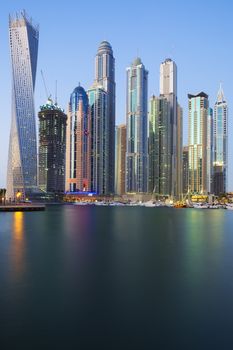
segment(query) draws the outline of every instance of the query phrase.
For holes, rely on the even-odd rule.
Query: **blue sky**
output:
[[[233,190],[233,141],[231,137],[233,125],[232,121],[233,99],[232,93],[233,73],[233,47],[232,43],[233,27],[232,15],[233,3],[228,0],[217,1],[213,0],[180,1],[169,0],[163,1],[148,0],[140,1],[135,0],[115,1],[97,0],[81,1],[77,0],[61,1],[52,0],[46,1],[16,0],[10,0],[1,4],[0,19],[0,170],[0,187],[5,186],[8,147],[11,113],[11,72],[8,37],[8,14],[24,9],[40,26],[40,38],[36,90],[35,94],[36,112],[45,101],[45,93],[40,71],[43,70],[49,90],[54,94],[56,79],[58,83],[58,101],[61,106],[66,109],[70,94],[79,82],[87,89],[91,86],[94,78],[94,59],[99,43],[106,38],[112,45],[116,61],[117,105],[117,123],[125,122],[126,68],[138,54],[149,71],[149,95],[159,94],[159,65],[165,58],[170,57],[176,61],[178,68],[178,98],[181,105],[184,109],[184,142],[187,142],[187,127],[188,123],[187,108],[187,94],[204,91],[209,95],[211,106],[214,105],[220,81],[222,81],[225,95],[229,105],[229,189]]]

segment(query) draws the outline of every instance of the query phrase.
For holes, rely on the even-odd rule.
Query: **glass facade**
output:
[[[108,168],[108,189],[109,193],[114,193],[115,162],[115,92],[116,88],[115,79],[115,59],[113,55],[113,51],[111,46],[109,42],[103,41],[100,45],[96,56],[95,65],[95,82],[104,89],[107,93],[107,107],[108,129],[107,134],[109,139],[108,142],[109,148],[108,150],[109,154],[108,159],[109,163]]]
[[[153,96],[150,101],[149,131],[149,192],[154,193],[160,196],[169,196],[171,187],[171,156],[172,158],[171,149],[171,131],[172,129],[170,119],[170,104],[166,98],[162,97],[157,97]]]
[[[171,140],[170,144],[171,150],[171,157],[170,176],[171,180],[170,195],[173,197],[178,197],[180,194],[181,188],[181,182],[180,171],[179,167],[182,163],[182,127],[182,118],[178,122],[178,115],[177,92],[177,67],[175,62],[169,58],[160,64],[160,96],[164,97],[169,101],[170,105],[171,134]],[[182,117],[182,111],[179,116]]]
[[[12,117],[9,146],[7,184],[7,194],[8,198],[14,199],[17,192],[21,192],[23,196],[29,196],[32,191],[36,189],[37,185],[37,150],[36,131],[34,101],[34,93],[36,74],[39,34],[38,27],[33,25],[31,21],[27,18],[26,14],[22,13],[21,15],[9,20],[10,45],[12,68]]]
[[[115,177],[115,193],[119,195],[123,195],[125,192],[125,173],[126,153],[126,126],[127,125],[123,124],[122,125],[118,125],[116,128],[116,155],[115,160],[116,158]]]
[[[85,191],[89,191],[91,187],[90,176],[90,159],[91,151],[90,147],[91,139],[91,131],[89,103],[88,96],[83,87],[77,86],[71,95],[69,105],[67,128],[67,154],[66,185],[66,191],[70,192]]]
[[[208,194],[207,168],[207,155],[208,133],[208,124],[209,104],[208,97],[209,96],[202,92],[197,95],[188,95],[189,101],[189,192],[192,194]]]
[[[218,195],[222,193],[227,193],[227,181],[228,159],[228,107],[224,97],[223,91],[221,87],[218,93],[217,103],[215,103],[214,112],[214,144],[213,167],[213,188],[214,194]]]
[[[109,127],[109,121],[107,111],[107,106],[108,100],[106,91],[100,86],[95,84],[92,88],[88,90],[89,103],[90,109],[90,120],[91,128],[90,126],[91,138],[91,163],[90,167],[91,177],[91,191],[95,192],[100,195],[105,195],[109,194]]]
[[[126,192],[133,193],[146,193],[148,189],[148,114],[147,102],[148,90],[148,71],[147,71],[139,58],[137,58],[131,66],[127,70],[127,104],[126,108],[127,128],[126,155]]]

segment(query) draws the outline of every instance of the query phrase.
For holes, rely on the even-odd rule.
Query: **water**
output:
[[[27,346],[31,349],[98,349],[232,349],[233,336],[233,212],[221,210],[170,209],[164,208],[80,207],[68,206],[50,206],[45,212],[23,213],[0,213],[0,344]]]

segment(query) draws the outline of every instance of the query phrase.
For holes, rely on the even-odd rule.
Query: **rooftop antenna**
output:
[[[41,69],[41,74],[44,86],[46,95],[46,98],[47,100],[51,98],[51,94],[48,93],[48,91],[45,80],[44,75],[42,70]]]

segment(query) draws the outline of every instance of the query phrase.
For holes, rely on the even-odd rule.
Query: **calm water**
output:
[[[0,213],[0,343],[9,345],[14,342],[22,346],[31,344],[30,349],[38,348],[45,349],[169,349],[233,349],[233,212],[221,210],[204,211],[192,209],[186,210],[144,208],[51,206],[46,212],[30,213]]]

